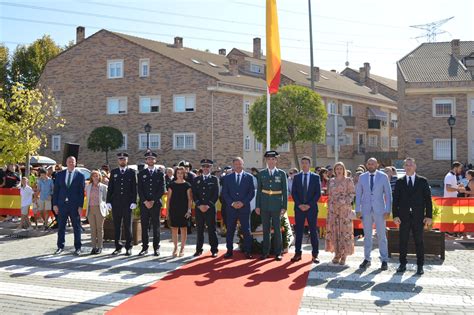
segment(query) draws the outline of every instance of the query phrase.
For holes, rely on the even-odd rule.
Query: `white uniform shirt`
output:
[[[444,191],[444,197],[447,198],[457,197],[457,191],[451,191],[451,192],[446,190],[446,185],[450,185],[452,188],[456,188],[458,184],[457,181],[457,177],[452,172],[448,172],[445,177],[444,180],[444,187],[443,185]]]

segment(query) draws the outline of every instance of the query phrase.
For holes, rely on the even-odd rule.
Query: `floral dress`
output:
[[[352,206],[351,204],[355,195],[355,187],[351,178],[346,178],[342,181],[338,181],[334,178],[331,178],[328,184],[329,195],[328,200],[327,229],[325,250],[334,253],[338,256],[347,256],[354,253],[354,241],[352,215]]]

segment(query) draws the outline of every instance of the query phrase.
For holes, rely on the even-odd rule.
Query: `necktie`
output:
[[[307,175],[305,172],[303,175],[303,192],[304,200],[306,203],[308,189],[307,176]]]
[[[71,177],[71,172],[68,172],[67,183],[67,187],[69,188],[71,183],[71,179],[72,175]]]
[[[413,183],[412,178],[413,177],[409,176],[409,180],[408,184],[409,188],[413,188]]]
[[[154,175],[153,174],[153,169],[149,169],[150,176]]]
[[[121,169],[121,174],[123,175],[125,171],[124,169]]]
[[[237,174],[237,182],[236,180],[237,185],[240,185],[240,174]]]
[[[374,182],[374,176],[372,173],[370,176],[370,187],[371,191],[373,190]]]

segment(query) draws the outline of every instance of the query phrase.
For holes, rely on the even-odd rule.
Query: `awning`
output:
[[[374,107],[369,107],[368,110],[368,115],[369,119],[376,119],[381,120],[388,121],[388,113],[383,111],[378,108]]]
[[[38,165],[55,165],[56,163],[56,161],[48,157],[42,156],[32,156],[30,159],[30,164],[35,166]]]

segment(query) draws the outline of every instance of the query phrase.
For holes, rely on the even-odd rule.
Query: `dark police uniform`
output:
[[[132,247],[132,233],[132,211],[130,208],[132,204],[136,204],[137,197],[136,174],[134,170],[127,167],[123,171],[119,168],[113,169],[110,175],[107,196],[107,203],[111,204],[115,233],[115,247],[119,252],[123,246],[120,242],[122,220],[125,233],[125,247],[128,252]],[[128,157],[128,154],[119,152],[118,157]]]
[[[206,175],[202,175],[195,178],[192,187],[194,201],[196,206],[195,211],[195,215],[197,227],[197,239],[195,256],[202,254],[204,241],[204,231],[205,225],[207,225],[209,241],[211,248],[211,252],[215,258],[218,251],[218,242],[216,230],[216,205],[219,195],[219,181],[217,177],[210,174]],[[204,164],[212,165],[214,161],[207,159],[201,160],[201,165],[206,165]],[[206,205],[210,207],[206,212],[202,212],[199,208],[200,205]]]
[[[148,231],[151,217],[153,232],[153,246],[156,257],[159,255],[160,231],[160,217],[162,205],[161,199],[165,191],[165,177],[162,171],[155,167],[151,170],[147,167],[139,172],[137,181],[138,183],[138,193],[140,200],[141,226],[142,226],[142,251],[140,254],[145,254],[148,249],[149,238]],[[147,208],[144,203],[146,201],[154,201],[152,208]],[[150,152],[146,152],[145,157],[151,156],[155,158],[157,157],[156,153]]]

